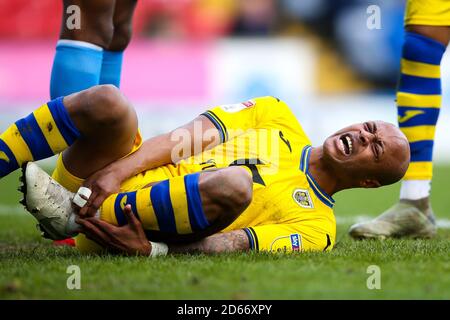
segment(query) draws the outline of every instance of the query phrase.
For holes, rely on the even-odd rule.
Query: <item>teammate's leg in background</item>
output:
[[[401,83],[411,81],[409,88],[412,94],[408,95],[399,91],[397,95],[398,115],[399,126],[408,138],[411,149],[411,163],[403,181],[400,194],[400,199],[405,200],[427,215],[432,215],[429,199],[430,195],[432,174],[432,164],[435,127],[437,123],[441,105],[441,92],[440,63],[444,52],[450,40],[450,27],[439,27],[410,25],[405,28],[413,36],[417,35],[421,37],[420,41],[412,42],[407,54],[411,55],[411,61],[403,65]],[[409,73],[409,79],[404,80],[405,75]]]
[[[103,58],[103,50],[109,47],[113,37],[114,28],[113,23],[113,17],[115,4],[115,0],[63,0],[63,16],[60,35],[60,39],[57,44],[51,75],[50,94],[52,99],[80,91],[99,84]],[[80,24],[79,28],[72,28],[70,24],[67,24],[67,20],[73,12],[66,9],[73,5],[80,7]]]
[[[450,40],[450,28],[443,26],[430,26],[408,25],[406,29],[405,39],[402,52],[401,71],[397,94],[398,120],[400,128],[405,134],[410,142],[411,154],[411,163],[402,183],[399,202],[374,220],[352,226],[349,233],[356,238],[413,236],[414,237],[431,237],[435,235],[436,229],[434,218],[430,202],[430,194],[432,174],[432,162],[435,128],[438,118],[441,105],[441,90],[440,65],[442,57]]]
[[[131,39],[132,33],[132,24],[133,14],[136,6],[137,0],[119,0],[121,1],[116,1],[113,18],[113,24],[114,28],[112,40],[107,48],[103,52],[103,57],[99,82],[101,84],[112,84],[120,88],[120,84],[123,56],[123,52],[127,47]]]

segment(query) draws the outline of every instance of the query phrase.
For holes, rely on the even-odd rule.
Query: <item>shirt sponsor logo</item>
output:
[[[255,105],[255,103],[251,100],[241,103],[246,107],[251,107]]]
[[[224,112],[233,113],[238,112],[246,108],[254,106],[256,104],[251,100],[245,102],[236,104],[224,105],[221,106],[222,110],[226,111]]]
[[[288,235],[275,238],[271,244],[270,249],[273,252],[288,252],[292,250],[293,251],[300,251],[302,247],[302,242],[301,235],[299,234],[290,234],[292,235]]]
[[[293,193],[293,198],[301,207],[305,208],[310,209],[314,208],[314,206],[309,193],[307,190],[303,189],[295,189]]]
[[[301,238],[299,234],[292,234],[290,235],[292,250],[295,251],[299,251],[301,247]]]

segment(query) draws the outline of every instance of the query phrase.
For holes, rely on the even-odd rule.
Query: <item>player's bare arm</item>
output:
[[[174,245],[169,245],[169,253],[198,253],[213,254],[229,252],[239,252],[246,251],[250,250],[249,240],[244,230],[236,230],[228,232],[215,234],[196,242],[188,244]]]
[[[105,199],[110,195],[119,191],[121,183],[130,177],[140,173],[166,164],[173,163],[172,153],[175,147],[181,144],[180,149],[188,152],[185,154],[177,154],[178,159],[183,159],[198,154],[207,148],[211,148],[219,144],[219,133],[211,121],[204,116],[200,115],[192,121],[168,133],[159,135],[146,140],[138,151],[124,158],[120,159],[101,169],[85,180],[84,186],[90,188],[93,192],[87,205],[80,210],[80,215],[84,215],[93,216]],[[189,139],[179,139],[176,137],[178,133],[182,133],[189,137]]]

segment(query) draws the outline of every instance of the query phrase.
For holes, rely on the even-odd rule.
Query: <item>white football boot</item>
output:
[[[434,215],[430,205],[429,198],[424,198],[419,200],[410,200],[402,199],[396,204],[374,219],[370,221],[354,224],[349,231],[349,235],[356,239],[367,239],[374,238],[378,239],[406,237],[413,238],[431,238],[435,236],[437,231]]]
[[[63,187],[44,171],[32,162],[30,162],[22,167],[22,176],[20,180],[23,184],[20,189],[24,196],[24,198],[21,202],[25,207],[37,220],[44,237],[54,240],[58,240],[70,238],[77,235],[77,225],[75,221],[76,215],[72,203],[75,194],[69,191]]]

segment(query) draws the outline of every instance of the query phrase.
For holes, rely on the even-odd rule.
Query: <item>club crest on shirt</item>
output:
[[[308,191],[304,189],[295,189],[293,193],[293,198],[301,207],[309,209],[315,208],[314,207],[312,200]]]

